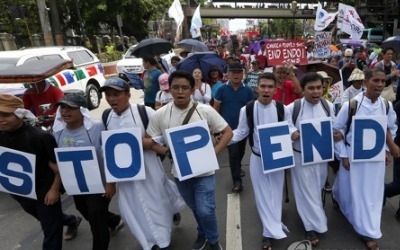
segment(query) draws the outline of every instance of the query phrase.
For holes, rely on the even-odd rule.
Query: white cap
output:
[[[349,48],[347,48],[344,53],[344,56],[352,56],[353,54],[353,50]]]

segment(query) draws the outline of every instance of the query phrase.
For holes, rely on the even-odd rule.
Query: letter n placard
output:
[[[177,127],[171,128],[166,130],[167,141],[174,161],[174,166],[179,180],[181,181],[209,172],[213,171],[219,168],[217,159],[212,142],[207,122],[203,120],[201,121],[192,123]]]

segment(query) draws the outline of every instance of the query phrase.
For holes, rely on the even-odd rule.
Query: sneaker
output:
[[[68,225],[67,228],[66,233],[64,235],[64,240],[71,240],[75,238],[76,237],[78,232],[78,228],[82,220],[83,219],[79,216],[76,216],[76,222],[72,225]]]
[[[173,215],[173,224],[177,226],[178,225],[179,225],[181,221],[181,217],[180,213],[177,213]]]
[[[241,183],[235,183],[232,189],[232,192],[235,193],[241,193],[243,191],[243,187]]]
[[[123,218],[121,218],[118,224],[118,225],[113,228],[109,228],[110,232],[110,236],[111,234],[112,236],[116,234],[120,229],[124,227],[124,225],[125,225],[123,220],[121,219]]]
[[[209,249],[212,250],[223,250],[222,246],[218,243],[220,242],[217,242],[213,244],[209,243]]]
[[[207,240],[204,235],[198,235],[197,239],[196,240],[193,244],[192,246],[192,250],[201,250],[205,248],[207,241]]]

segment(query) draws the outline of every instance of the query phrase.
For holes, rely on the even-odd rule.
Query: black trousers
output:
[[[60,201],[52,205],[45,205],[43,199],[38,198],[38,200],[29,199],[21,196],[12,195],[13,198],[20,204],[24,211],[31,215],[35,218],[40,222],[41,226],[44,236],[42,247],[43,250],[61,250],[62,246],[63,236],[62,238],[63,230],[62,210]]]
[[[107,250],[109,245],[110,235],[109,228],[115,228],[119,224],[121,217],[118,215],[112,213],[108,210],[110,201],[102,196],[102,194],[90,194],[86,195],[75,195],[73,196],[76,208],[89,223],[91,228],[93,239],[92,250]]]
[[[389,198],[400,194],[400,158],[394,158],[393,165],[393,181],[390,183],[389,184],[385,184],[385,197],[389,197]]]
[[[245,153],[246,145],[247,138],[244,139],[234,144],[228,146],[229,162],[233,184],[239,183],[242,184],[242,179],[240,175],[242,165],[241,164],[243,157]]]

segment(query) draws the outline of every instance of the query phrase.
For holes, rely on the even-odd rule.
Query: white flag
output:
[[[201,32],[200,29],[202,26],[202,20],[200,14],[200,4],[196,9],[194,13],[191,21],[191,25],[190,30],[192,38],[196,38],[201,36]]]
[[[339,3],[338,15],[337,22],[337,28],[342,29],[344,25],[345,26],[349,26],[350,24],[349,20],[349,16],[351,16],[355,19],[360,23],[362,23],[362,21],[354,7],[345,4]]]
[[[177,30],[179,30],[179,28],[181,25],[184,19],[184,15],[180,1],[181,0],[174,0],[173,4],[171,6],[168,11],[168,13],[169,17],[174,19],[176,23],[177,27]]]
[[[363,33],[364,27],[364,25],[360,22],[354,18],[353,18],[351,14],[347,14],[348,20],[345,21],[348,22],[348,25],[342,25],[342,26],[341,30],[346,33],[350,35],[350,39],[353,40],[360,40],[361,37]]]
[[[334,20],[336,15],[337,15],[337,11],[336,13],[329,13],[325,10],[322,7],[321,3],[319,2],[318,1],[318,6],[316,14],[316,17],[314,25],[314,30],[318,31],[322,31],[323,30]]]

